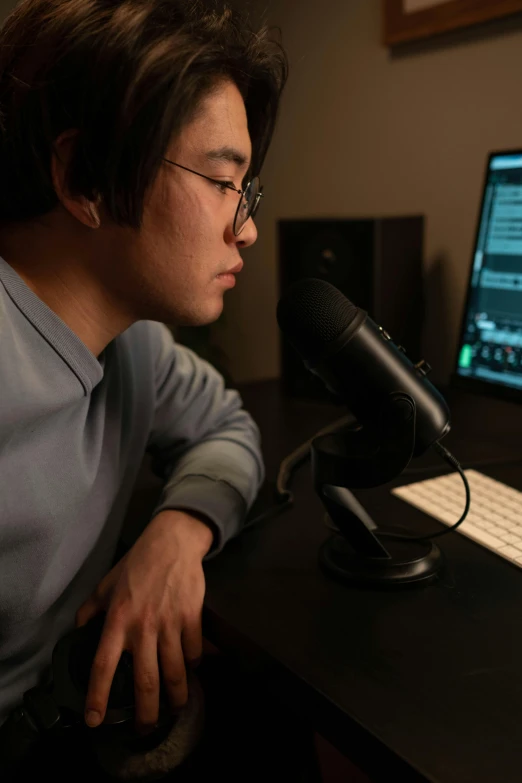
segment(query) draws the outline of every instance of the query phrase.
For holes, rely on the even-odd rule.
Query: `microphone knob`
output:
[[[426,376],[432,371],[432,367],[423,359],[421,359],[415,366],[416,369],[421,375]]]
[[[388,341],[391,341],[392,339],[389,333],[381,326],[378,326],[379,330],[384,339]]]

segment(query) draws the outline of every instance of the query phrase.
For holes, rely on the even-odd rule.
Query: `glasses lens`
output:
[[[258,201],[258,195],[260,191],[260,182],[259,177],[254,177],[248,184],[245,189],[240,202],[236,216],[234,231],[235,235],[238,235],[249,218],[257,211]]]

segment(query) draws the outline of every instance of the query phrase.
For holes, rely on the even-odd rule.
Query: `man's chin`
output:
[[[214,307],[201,308],[198,312],[185,313],[184,316],[175,318],[175,322],[180,326],[189,327],[200,327],[210,325],[219,319],[223,311],[223,299],[219,303],[215,303]]]

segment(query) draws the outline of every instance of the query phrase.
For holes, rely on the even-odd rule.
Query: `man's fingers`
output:
[[[150,731],[157,724],[159,709],[159,679],[157,646],[158,642],[157,636],[148,632],[141,635],[137,644],[133,650],[133,660],[135,703],[136,709],[135,716],[136,728],[141,732]]]
[[[190,664],[197,664],[202,656],[202,650],[203,646],[201,614],[189,622],[187,622],[182,632],[181,641],[185,660]]]
[[[85,708],[85,719],[88,726],[95,727],[104,720],[109,695],[115,671],[121,656],[124,644],[124,638],[123,633],[117,633],[113,630],[109,630],[106,622],[92,666]]]
[[[78,628],[84,626],[92,618],[98,614],[102,610],[98,602],[94,597],[89,597],[78,610],[76,614],[76,627]]]
[[[163,681],[166,689],[171,706],[175,709],[180,707],[187,703],[188,696],[188,692],[185,666],[181,642],[179,634],[174,627],[162,630],[159,639],[159,654]]]

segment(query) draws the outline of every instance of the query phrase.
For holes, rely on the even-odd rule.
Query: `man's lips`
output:
[[[224,272],[220,273],[220,275],[233,274],[237,274],[242,270],[243,266],[243,261],[240,261],[236,266]]]

